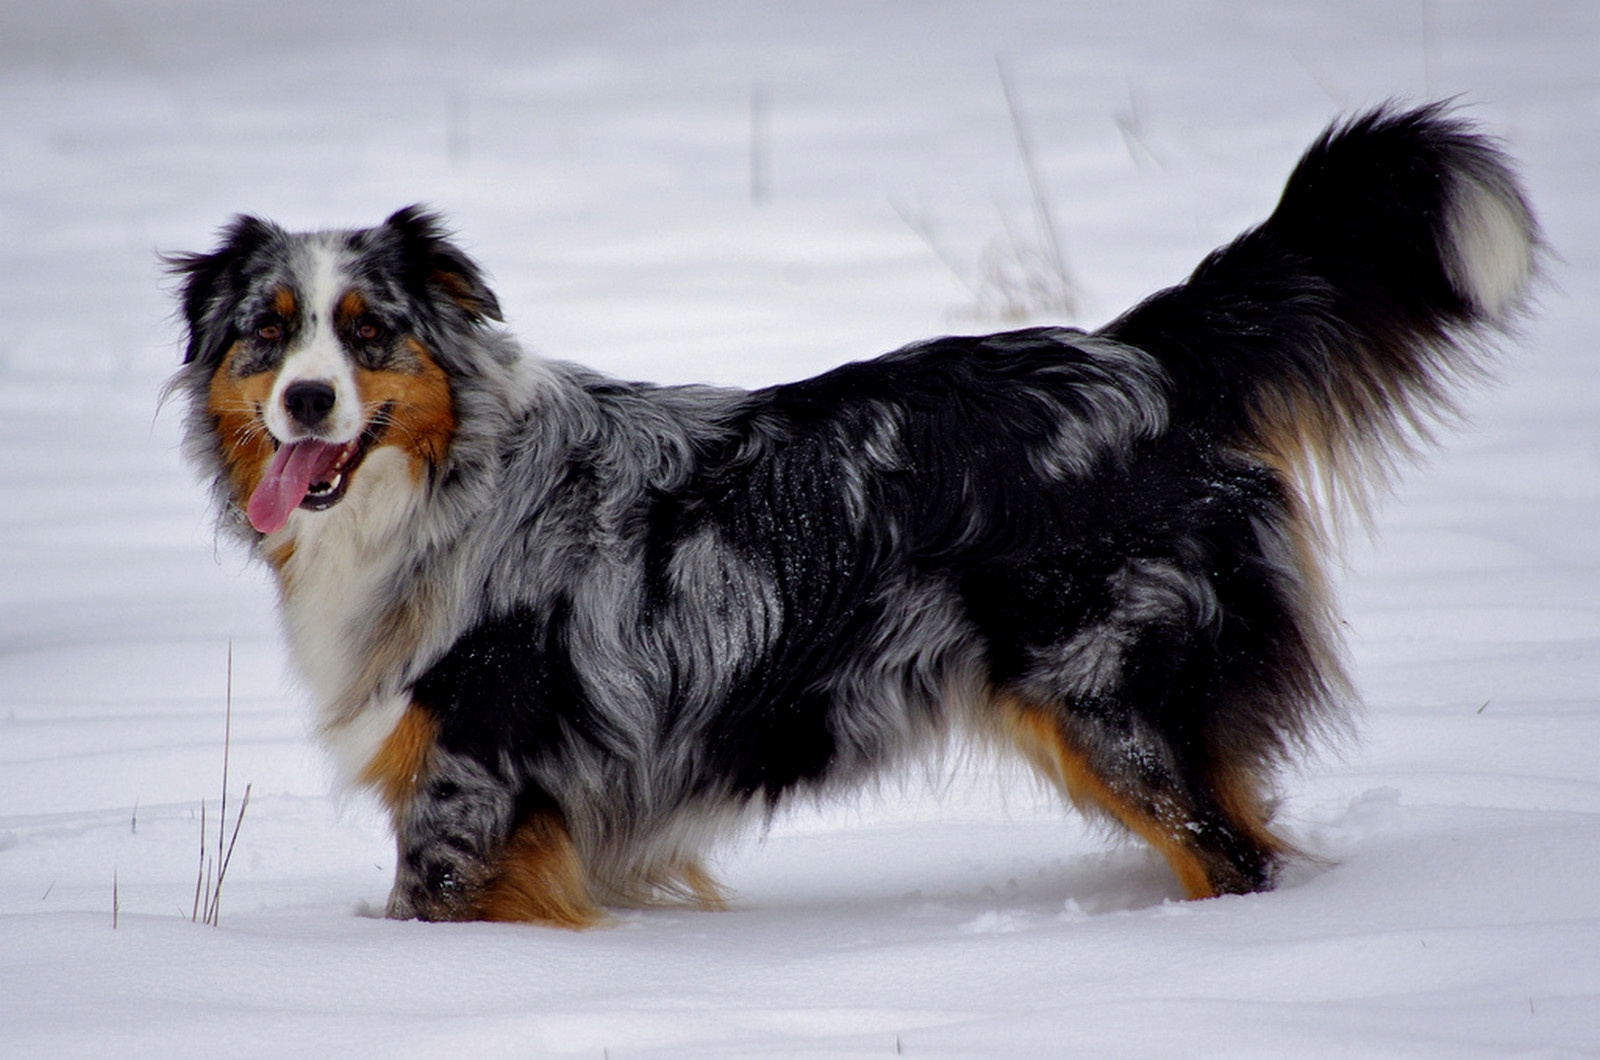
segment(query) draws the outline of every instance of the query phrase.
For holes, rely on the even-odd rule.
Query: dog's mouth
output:
[[[333,443],[311,438],[280,444],[271,463],[247,502],[246,513],[252,526],[262,534],[272,534],[283,528],[294,510],[322,511],[335,505],[344,498],[354,473],[387,424],[389,411],[385,407],[371,422],[361,435],[348,443]]]

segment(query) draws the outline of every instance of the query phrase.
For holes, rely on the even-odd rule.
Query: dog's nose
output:
[[[295,382],[287,387],[283,396],[284,405],[289,415],[295,422],[308,429],[317,427],[332,410],[336,401],[336,392],[329,383],[317,380]]]

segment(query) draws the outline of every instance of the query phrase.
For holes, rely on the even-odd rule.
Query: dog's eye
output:
[[[385,333],[385,327],[373,316],[362,316],[354,323],[353,334],[359,340],[365,342],[374,342],[380,339]]]
[[[256,331],[257,338],[265,342],[274,343],[281,341],[284,334],[283,326],[275,322],[267,322],[257,326]]]

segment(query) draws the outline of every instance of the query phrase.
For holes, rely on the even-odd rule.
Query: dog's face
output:
[[[182,299],[189,330],[185,370],[205,378],[203,396],[233,500],[262,535],[282,531],[296,511],[322,512],[344,501],[373,451],[393,446],[415,480],[442,465],[455,429],[448,353],[451,334],[500,317],[499,307],[476,266],[444,237],[436,218],[409,207],[373,229],[295,235],[249,216],[233,221],[215,252],[172,258],[174,271],[185,277]]]

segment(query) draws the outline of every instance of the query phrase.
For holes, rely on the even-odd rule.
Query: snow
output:
[[[880,5],[604,0],[578,4],[153,0],[121,5],[70,1],[0,9],[0,1056],[523,1056],[1596,1055],[1600,1050],[1600,380],[1591,340],[1599,300],[1600,8],[1583,0],[1197,3],[1031,0]],[[375,806],[335,789],[285,665],[266,577],[212,534],[202,492],[177,454],[179,414],[157,396],[179,353],[157,250],[202,249],[232,212],[254,211],[298,228],[370,223],[417,199],[447,210],[530,347],[631,377],[752,385],[792,378],[943,331],[986,329],[1007,239],[1038,242],[997,58],[1017,95],[1089,327],[1185,273],[1207,250],[1266,214],[1298,151],[1340,110],[1387,99],[1456,96],[1517,155],[1556,253],[1540,308],[1502,358],[1500,386],[1469,397],[1470,421],[1380,509],[1373,538],[1354,531],[1340,578],[1355,673],[1368,705],[1355,738],[1284,779],[1283,827],[1309,853],[1275,893],[1186,904],[1158,859],[1073,817],[1015,770],[963,758],[950,776],[911,776],[845,805],[800,808],[719,854],[735,910],[622,912],[610,929],[574,934],[518,926],[397,924],[378,919],[394,856]],[[233,655],[229,819],[252,790],[215,928],[191,923],[203,800],[215,845],[230,642]]]

